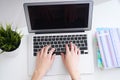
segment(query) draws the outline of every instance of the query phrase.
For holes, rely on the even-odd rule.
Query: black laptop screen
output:
[[[33,30],[52,29],[62,29],[67,28],[65,29],[72,28],[87,28],[88,26],[89,10],[89,4],[87,3],[83,4],[66,4],[62,5],[64,4],[59,5],[61,4],[57,5],[42,5],[28,6],[28,12],[30,20],[31,29]]]

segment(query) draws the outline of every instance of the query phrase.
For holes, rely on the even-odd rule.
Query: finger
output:
[[[74,47],[72,41],[70,44],[71,51],[73,52],[74,51]]]
[[[64,53],[61,53],[61,56],[64,64],[65,58],[65,57]]]
[[[80,49],[78,47],[77,53],[80,57]]]
[[[47,55],[48,51],[48,49],[52,46],[50,45],[49,45],[45,47],[44,51],[44,55]]]
[[[70,50],[69,49],[68,44],[66,44],[66,54],[68,54]]]
[[[49,52],[49,53],[50,58],[55,50],[55,48],[52,48]]]
[[[56,54],[53,54],[51,60],[52,64],[55,59]]]
[[[43,47],[40,51],[40,56],[42,56],[44,52],[45,47]]]
[[[76,55],[77,53],[78,48],[77,47],[74,43],[74,51]]]

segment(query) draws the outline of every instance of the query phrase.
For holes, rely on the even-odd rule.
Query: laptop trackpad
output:
[[[48,72],[47,75],[59,75],[57,74],[61,75],[68,74],[64,66],[62,59],[60,55],[57,55],[52,66]]]

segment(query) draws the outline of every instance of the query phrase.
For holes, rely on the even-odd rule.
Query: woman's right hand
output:
[[[79,80],[80,73],[79,72],[79,68],[78,70],[79,66],[79,61],[80,55],[80,51],[77,47],[76,45],[71,42],[70,45],[70,47],[68,47],[67,43],[66,46],[66,54],[62,53],[61,54],[63,62],[69,73],[72,79],[73,80]]]

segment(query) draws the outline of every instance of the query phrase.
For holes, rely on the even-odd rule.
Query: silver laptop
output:
[[[93,73],[94,71],[93,57],[92,46],[92,39],[91,32],[92,14],[93,2],[89,0],[82,0],[84,1],[79,0],[81,1],[73,1],[47,2],[28,3],[25,3],[24,6],[26,20],[29,32],[28,43],[28,74],[31,76],[35,67],[36,55],[38,50],[39,50],[44,46],[50,44],[52,45],[52,47],[56,48],[54,54],[56,54],[56,58],[50,70],[48,71],[47,75],[63,75],[68,74],[65,68],[60,55],[61,52],[65,52],[65,44],[70,44],[68,43],[72,42],[77,45],[80,49],[81,50],[80,63],[80,67],[79,67],[81,75],[82,74],[86,74]]]

